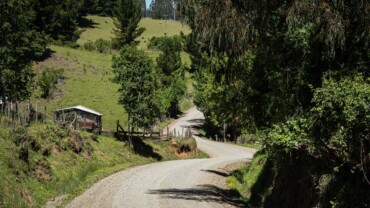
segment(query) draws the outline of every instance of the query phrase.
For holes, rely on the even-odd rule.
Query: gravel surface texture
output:
[[[198,148],[211,156],[207,159],[199,159],[170,161],[157,163],[131,168],[112,175],[100,181],[87,190],[80,196],[74,199],[67,207],[70,208],[109,208],[113,207],[132,208],[144,208],[148,207],[159,208],[180,208],[184,207],[191,208],[198,208],[207,207],[211,208],[226,207],[241,207],[244,205],[226,189],[226,184],[225,180],[228,175],[235,167],[252,159],[253,155],[256,150],[234,145],[214,142],[194,136],[197,140]],[[196,127],[202,123],[204,118],[202,113],[195,108],[192,108],[181,117],[170,125],[170,128],[179,130],[183,127],[187,128],[190,125],[195,132]]]

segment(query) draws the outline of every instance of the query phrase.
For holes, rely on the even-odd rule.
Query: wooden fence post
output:
[[[43,123],[45,123],[47,118],[47,106],[45,105],[44,109],[44,113],[45,117],[44,118]],[[54,119],[54,113],[52,115],[53,117],[53,121]]]
[[[116,133],[118,138],[118,132],[119,134],[118,128],[119,124],[119,120],[117,120]]]
[[[16,112],[18,120],[18,125],[22,124],[21,123],[21,121],[19,111],[19,103],[20,102],[16,101]]]

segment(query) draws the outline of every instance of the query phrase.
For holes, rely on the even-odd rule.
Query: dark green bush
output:
[[[179,35],[174,35],[176,36],[169,37],[163,36],[165,37],[153,37],[149,40],[148,47],[150,49],[163,50],[161,51],[165,50],[170,47],[172,50],[177,51],[181,51],[182,49],[182,44],[183,38]]]
[[[287,178],[302,177],[306,172],[305,183],[302,178],[300,182],[305,184],[306,188],[311,190],[310,197],[312,197],[308,204],[315,207],[319,202],[321,206],[328,207],[332,206],[339,207],[368,207],[370,203],[369,198],[370,180],[370,153],[370,79],[359,74],[338,79],[330,78],[324,79],[322,87],[314,90],[313,107],[310,113],[302,118],[291,118],[286,122],[275,126],[269,134],[265,142],[269,153],[274,160],[275,176],[271,184],[275,190],[284,189],[288,187],[277,187],[280,183],[284,185],[292,184],[292,181],[287,182]],[[270,196],[266,198],[266,204],[271,203],[267,200],[277,200],[282,203],[283,197],[277,194],[278,197]],[[286,198],[288,205],[292,207],[296,205],[293,198]],[[282,175],[285,171],[289,175]],[[299,169],[303,171],[293,171]]]

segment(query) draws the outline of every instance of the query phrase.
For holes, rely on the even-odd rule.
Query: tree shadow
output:
[[[163,198],[174,199],[194,201],[205,202],[214,202],[222,204],[226,204],[231,205],[237,207],[246,207],[246,205],[241,199],[240,201],[240,196],[238,192],[231,190],[223,189],[213,185],[200,185],[195,188],[185,189],[169,189],[149,190],[148,194],[162,195]]]
[[[37,57],[36,57],[35,61],[40,62],[44,61],[49,58],[53,56],[51,55],[56,52],[54,51],[49,48],[47,48],[43,54],[41,56]]]
[[[193,120],[189,120],[187,121],[192,129],[199,130],[204,126],[205,122],[205,120],[203,119],[191,119]],[[188,126],[181,126],[185,128],[190,127]]]
[[[228,174],[220,171],[212,170],[202,170],[200,171],[211,173],[224,177],[228,177],[230,175]]]
[[[82,28],[99,28],[97,27],[98,23],[95,22],[90,19],[88,19],[85,17],[81,17],[78,22],[78,26]]]
[[[162,156],[155,152],[154,153],[153,147],[147,144],[141,139],[137,137],[136,137],[132,139],[133,149],[135,153],[147,158],[150,157],[155,159],[159,161],[162,160]]]

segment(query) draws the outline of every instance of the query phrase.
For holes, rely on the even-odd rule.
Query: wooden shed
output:
[[[61,109],[54,111],[54,122],[69,126],[70,128],[74,128],[75,130],[79,130],[96,131],[101,132],[102,130],[102,114],[98,112],[83,106],[79,105],[79,106]]]

